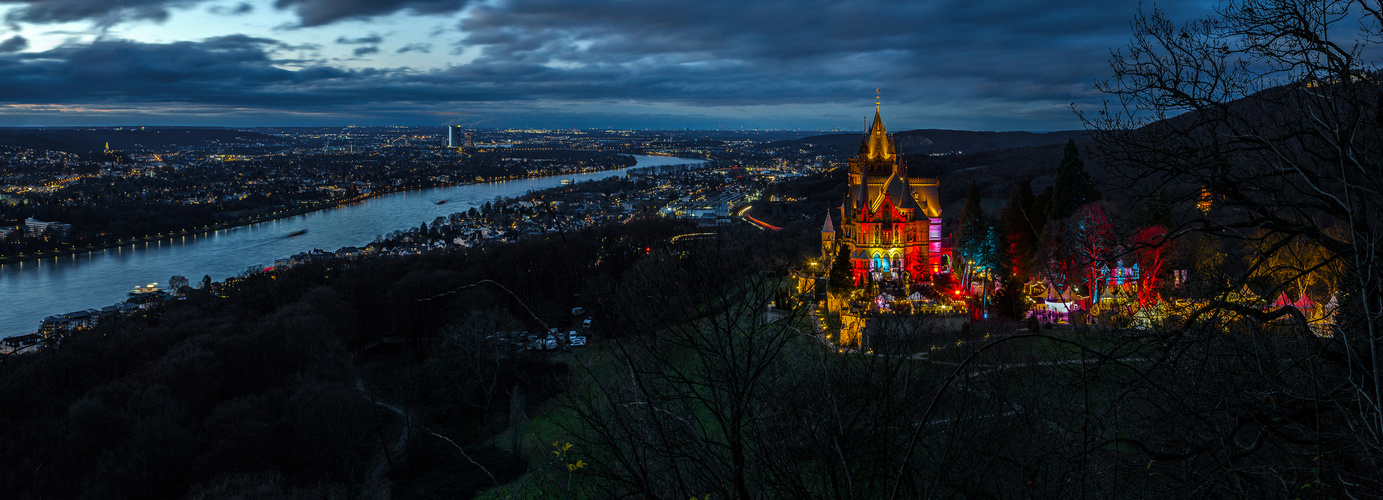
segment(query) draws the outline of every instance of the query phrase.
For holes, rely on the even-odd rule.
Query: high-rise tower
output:
[[[447,126],[448,133],[447,138],[447,147],[452,148],[458,148],[462,147],[461,130],[460,126],[452,125],[454,126]]]

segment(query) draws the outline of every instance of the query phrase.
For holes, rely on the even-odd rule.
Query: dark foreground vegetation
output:
[[[255,273],[200,289],[147,315],[80,332],[37,354],[9,357],[0,367],[0,421],[9,431],[0,440],[0,468],[8,498],[217,498],[240,491],[356,497],[388,490],[382,471],[390,471],[397,492],[449,492],[463,497],[492,482],[477,482],[475,468],[439,481],[433,475],[459,468],[451,445],[411,426],[407,446],[395,447],[403,427],[397,414],[372,402],[372,397],[408,409],[411,424],[438,431],[466,447],[507,427],[511,415],[534,409],[567,385],[566,366],[542,354],[513,353],[484,338],[498,330],[544,331],[544,325],[562,326],[576,303],[598,310],[632,263],[685,228],[673,222],[610,227],[491,248],[400,259],[378,258],[328,266],[311,264],[271,273]],[[474,453],[505,480],[524,470],[522,462],[481,445]],[[524,301],[488,285],[420,301],[486,279],[501,283]]]

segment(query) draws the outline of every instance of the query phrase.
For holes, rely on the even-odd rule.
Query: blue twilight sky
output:
[[[1091,83],[1108,75],[1108,51],[1125,46],[1139,0],[925,0],[767,0],[0,0],[0,126],[83,125],[165,125],[292,126],[461,124],[478,127],[604,128],[713,128],[862,129],[879,87],[890,129],[1055,130],[1080,128],[1069,104],[1093,106],[1101,101]],[[1173,19],[1188,20],[1211,13],[1206,0],[1157,3]]]

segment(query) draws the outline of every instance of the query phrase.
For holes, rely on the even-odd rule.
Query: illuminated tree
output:
[[[958,219],[953,247],[964,267],[967,277],[973,277],[976,273],[992,270],[998,246],[995,241],[996,235],[981,205],[981,196],[976,185],[972,183],[968,191],[963,211]]]
[[[1285,235],[1260,229],[1254,232],[1251,251],[1245,259],[1250,267],[1250,279],[1257,278],[1272,285],[1272,290],[1267,295],[1276,296],[1279,290],[1285,290],[1297,298],[1307,295],[1309,291],[1320,291],[1317,299],[1322,300],[1337,293],[1337,278],[1343,270],[1339,259],[1331,259],[1327,251],[1317,242],[1309,239]]]
[[[1048,224],[1043,246],[1044,250],[1045,273],[1057,288],[1058,293],[1063,293],[1070,287],[1085,285],[1077,292],[1089,295],[1097,277],[1097,269],[1110,255],[1113,238],[1111,221],[1099,203],[1092,203],[1080,208],[1072,217]]]
[[[1164,251],[1170,243],[1167,229],[1162,226],[1148,226],[1136,232],[1132,239],[1132,255],[1139,268],[1138,293],[1138,298],[1140,306],[1147,306],[1156,305],[1158,301],[1157,288],[1159,284],[1158,277],[1165,263]]]

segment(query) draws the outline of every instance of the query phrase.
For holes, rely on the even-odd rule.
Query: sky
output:
[[[583,128],[864,130],[878,92],[890,130],[926,128],[1049,131],[1081,128],[1071,105],[1093,110],[1103,99],[1092,83],[1109,75],[1108,55],[1129,43],[1129,22],[1141,7],[1138,0],[922,0],[589,0],[0,0],[0,126],[461,126],[480,128]],[[1156,3],[1171,19],[1190,20],[1211,14],[1209,0]]]

